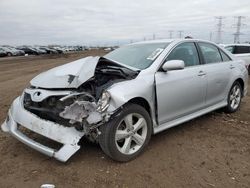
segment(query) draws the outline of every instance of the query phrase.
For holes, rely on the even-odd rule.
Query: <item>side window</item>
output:
[[[167,61],[172,60],[183,60],[185,64],[185,66],[190,66],[199,65],[199,59],[197,50],[195,44],[190,42],[186,42],[179,45],[171,52],[167,58]]]
[[[249,53],[250,53],[250,51],[249,46],[236,46],[235,49],[235,54]]]
[[[222,60],[221,56],[217,47],[211,44],[202,42],[199,42],[199,45],[201,49],[201,52],[204,58],[206,64],[221,62]]]
[[[225,53],[221,50],[220,51],[221,55],[223,60],[223,62],[230,61],[231,61],[231,58]]]

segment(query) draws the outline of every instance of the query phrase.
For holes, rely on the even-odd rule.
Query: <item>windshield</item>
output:
[[[104,56],[106,58],[126,65],[139,69],[145,69],[151,65],[158,56],[159,56],[169,43],[143,43],[145,44],[140,44],[128,45],[117,49],[111,52]]]

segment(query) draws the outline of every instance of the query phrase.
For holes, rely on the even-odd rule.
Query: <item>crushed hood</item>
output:
[[[38,75],[30,81],[31,85],[36,87],[45,88],[76,88],[78,87],[89,79],[94,76],[96,66],[100,57],[94,57],[90,56],[85,58],[74,61],[69,63],[49,70]]]

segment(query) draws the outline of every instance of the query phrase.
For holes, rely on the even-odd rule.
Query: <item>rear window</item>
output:
[[[221,50],[220,51],[222,58],[223,62],[230,61],[231,61],[231,58],[225,53]]]
[[[204,58],[206,64],[221,62],[222,60],[219,50],[217,47],[211,44],[203,42],[200,42],[198,43],[201,49],[202,54]]]

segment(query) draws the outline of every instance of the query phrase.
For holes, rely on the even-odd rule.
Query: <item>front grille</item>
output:
[[[38,102],[32,101],[31,96],[29,93],[24,93],[23,101],[23,105],[25,109],[35,114],[39,117],[43,119],[51,121],[57,123],[67,126],[73,126],[65,119],[60,117],[58,114],[64,110],[65,103],[64,105],[59,99],[63,96],[51,96],[47,98],[40,102]]]

